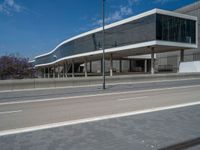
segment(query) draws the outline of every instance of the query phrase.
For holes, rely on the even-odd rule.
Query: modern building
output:
[[[170,52],[157,54],[156,57],[156,67],[158,71],[178,72],[179,68],[179,64],[181,57],[180,58],[180,53],[177,51],[173,52]],[[176,12],[189,15],[192,16],[194,16],[198,18],[198,20],[200,20],[200,1],[196,2],[178,9],[174,11]],[[184,57],[184,62],[191,62],[200,61],[200,50],[199,46],[198,47],[198,48],[191,49],[185,50]],[[200,34],[200,23],[198,22],[197,28],[198,34],[199,36]],[[197,40],[198,41],[196,45],[200,45],[200,37],[198,37]],[[199,67],[200,69],[200,66]]]
[[[154,9],[149,11],[105,26],[105,47],[106,69],[107,74],[111,76],[115,73],[142,72],[146,73],[149,72],[154,74],[156,65],[155,60],[155,55],[159,53],[178,51],[181,53],[181,62],[184,58],[184,50],[195,49],[198,47],[198,40],[197,17],[174,12],[157,9]],[[71,38],[61,43],[54,49],[48,53],[35,57],[35,66],[41,73],[41,77],[60,77],[77,76],[100,75],[102,71],[102,28],[98,28]]]

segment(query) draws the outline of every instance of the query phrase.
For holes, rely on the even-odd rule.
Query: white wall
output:
[[[182,73],[187,73],[196,72],[200,72],[200,61],[193,61],[191,62],[181,62],[179,68],[179,72]]]

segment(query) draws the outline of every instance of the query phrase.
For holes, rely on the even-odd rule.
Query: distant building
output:
[[[181,62],[184,58],[184,50],[195,49],[197,48],[198,39],[197,28],[197,18],[193,16],[158,9],[154,9],[138,15],[110,24],[105,27],[105,42],[106,64],[106,71],[111,77],[114,73],[116,74],[132,72],[142,72],[146,73],[151,71],[152,75],[156,71],[156,63],[160,61],[155,59],[155,54],[167,52],[178,51],[181,53]],[[91,75],[101,75],[102,69],[102,28],[98,28],[71,38],[61,43],[54,49],[48,53],[35,57],[35,66],[40,72],[40,76],[45,78],[48,77],[86,76]],[[158,58],[162,58],[160,54]]]

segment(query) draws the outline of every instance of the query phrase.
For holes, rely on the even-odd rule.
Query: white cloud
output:
[[[130,7],[126,6],[120,6],[119,10],[118,10],[113,13],[108,17],[107,17],[105,21],[108,23],[122,19],[124,17],[129,15],[133,13],[132,9]]]
[[[105,23],[112,23],[112,22],[120,20],[127,16],[131,15],[133,12],[132,7],[131,9],[131,5],[127,5],[129,6],[120,6],[118,10],[115,11],[109,15],[107,15],[109,16],[105,18]],[[100,20],[95,21],[94,25],[98,25],[98,26],[102,24],[102,19]]]
[[[4,0],[0,5],[0,13],[4,13],[5,14],[10,15],[14,12],[21,12],[22,11],[22,7],[13,0]]]
[[[138,4],[143,2],[145,0],[127,0],[128,2],[129,3],[125,6],[120,6],[118,10],[110,14],[105,20],[106,23],[110,23],[124,18],[132,14],[133,14],[133,6],[138,5]],[[163,4],[169,2],[174,1],[176,0],[153,0],[154,1],[152,2],[159,3]],[[98,20],[97,23],[97,25],[100,25],[102,22],[102,20]]]

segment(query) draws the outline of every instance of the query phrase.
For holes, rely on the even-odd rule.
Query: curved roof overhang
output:
[[[197,48],[197,44],[187,44],[175,42],[160,41],[156,40],[154,41],[150,41],[142,43],[135,44],[124,46],[107,49],[105,49],[105,54],[107,58],[111,54],[112,54],[114,58],[127,57],[125,56],[139,55],[150,54],[151,52],[151,47],[155,47],[154,48],[155,53],[160,53],[170,51],[175,51],[183,49],[192,49]],[[169,15],[181,18],[190,19],[197,21],[197,17],[193,16],[186,15],[164,10],[156,9],[152,9],[154,10],[151,10],[135,16],[119,21],[105,26],[105,29],[107,29],[124,24],[137,19],[153,14],[157,13],[160,14]],[[35,67],[47,66],[52,65],[56,63],[68,60],[68,61],[79,62],[83,62],[87,59],[93,60],[97,60],[102,58],[102,50],[91,51],[93,52],[82,53],[65,57],[58,59],[52,62],[43,64],[35,65]],[[69,42],[74,40],[88,35],[94,33],[101,31],[102,31],[102,27],[84,33],[76,36],[64,41],[57,46],[53,50],[48,53],[43,54],[35,57],[35,59],[49,55],[56,51],[59,47]],[[198,33],[197,29],[196,32]],[[196,40],[198,39],[197,37]]]
[[[105,49],[105,55],[108,59],[109,58],[111,53],[113,55],[111,56],[115,59],[128,56],[139,55],[150,54],[152,53],[152,49],[150,48],[154,48],[154,52],[157,53],[161,53],[171,51],[175,51],[185,49],[193,49],[197,48],[197,45],[195,44],[188,44],[173,42],[160,41],[156,40],[157,41],[153,41],[136,44],[119,47],[107,49]],[[91,52],[85,53],[70,56],[59,59],[50,63],[36,65],[35,67],[47,66],[64,61],[83,62],[86,60],[97,60],[102,58],[102,54],[103,52],[102,50],[99,50]]]

